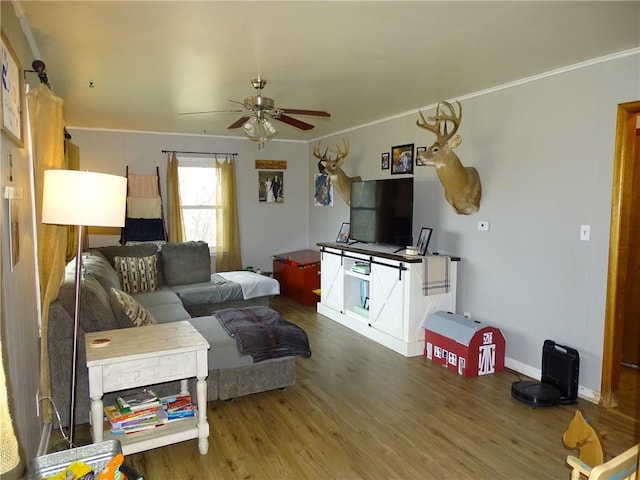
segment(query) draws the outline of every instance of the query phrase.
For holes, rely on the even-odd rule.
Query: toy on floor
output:
[[[567,429],[562,436],[562,440],[565,447],[571,449],[578,449],[579,453],[578,458],[592,468],[605,462],[605,453],[602,441],[606,433],[602,432],[598,432],[580,410],[577,410]]]

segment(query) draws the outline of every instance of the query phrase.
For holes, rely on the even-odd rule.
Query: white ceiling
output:
[[[237,108],[228,99],[241,101],[255,92],[249,80],[259,74],[268,81],[262,95],[272,98],[279,107],[330,111],[331,119],[306,116],[294,116],[317,126],[307,133],[276,121],[280,139],[310,140],[373,121],[585,61],[634,48],[640,47],[640,2],[429,2],[417,1],[339,2],[317,1],[284,2],[144,1],[21,1],[17,7],[23,11],[55,92],[64,100],[67,126],[76,127],[241,136],[243,131],[225,128],[241,116],[238,112],[182,116],[177,113]]]

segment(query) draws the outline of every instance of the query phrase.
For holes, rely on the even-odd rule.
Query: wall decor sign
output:
[[[282,170],[287,169],[287,160],[255,160],[255,169],[265,169]]]
[[[412,174],[413,172],[414,144],[405,144],[407,145],[394,146],[391,150],[391,174]]]
[[[385,152],[381,154],[381,168],[382,170],[386,170],[390,168],[390,156],[389,152]]]
[[[0,56],[2,76],[1,85],[2,109],[2,129],[14,141],[22,147],[22,93],[23,89],[22,68],[19,63],[16,55],[2,31],[1,36]]]
[[[283,181],[284,177],[282,171],[277,171],[267,170],[267,171],[258,171],[258,195],[260,203],[277,203],[282,204],[284,201],[284,188]]]

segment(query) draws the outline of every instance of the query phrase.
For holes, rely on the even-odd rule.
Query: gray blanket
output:
[[[300,356],[308,359],[311,355],[307,334],[303,329],[294,324],[282,319],[278,312],[268,307],[260,306],[241,308],[232,308],[217,311],[213,314],[230,336],[236,339],[238,350],[242,355],[251,355],[254,362],[288,356]]]

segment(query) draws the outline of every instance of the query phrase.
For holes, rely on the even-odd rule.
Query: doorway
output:
[[[640,137],[638,126],[640,114],[640,101],[618,104],[614,167],[609,259],[609,273],[607,285],[601,395],[601,404],[606,407],[616,407],[624,410],[624,414],[636,420],[640,419],[638,400],[640,393],[640,370],[632,365],[640,363],[640,314],[640,264],[640,205],[634,200],[640,197]]]

